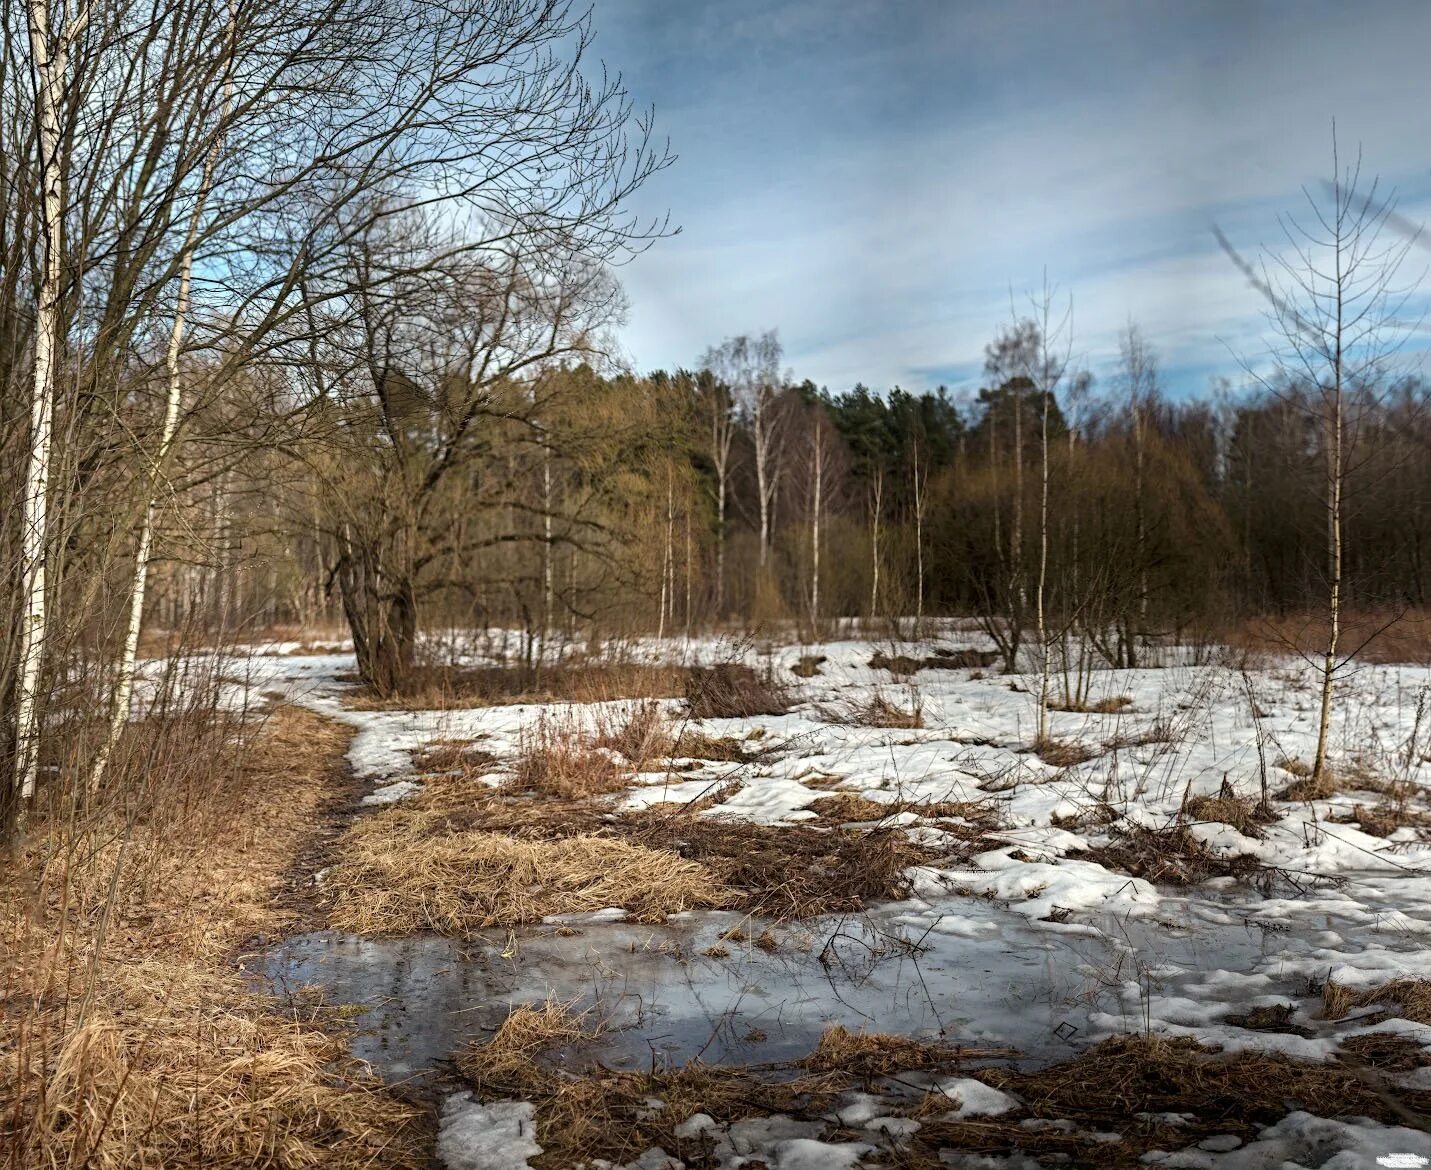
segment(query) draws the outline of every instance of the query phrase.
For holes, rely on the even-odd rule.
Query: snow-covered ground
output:
[[[1322,1062],[1348,1037],[1369,1031],[1400,1032],[1431,1048],[1431,1028],[1400,1019],[1324,1021],[1314,987],[1329,979],[1358,989],[1431,973],[1431,834],[1409,825],[1379,837],[1358,819],[1385,797],[1353,787],[1322,800],[1275,801],[1277,817],[1256,836],[1187,814],[1189,801],[1228,790],[1257,799],[1264,771],[1274,794],[1296,778],[1278,762],[1313,759],[1317,696],[1311,668],[1290,658],[1249,670],[1214,664],[1096,673],[1089,699],[1130,698],[1116,713],[1052,712],[1052,739],[1086,746],[1091,759],[1061,768],[1033,754],[1036,679],[931,667],[904,681],[868,664],[875,650],[922,657],[931,647],[844,642],[745,652],[796,689],[789,715],[700,723],[709,735],[760,736],[760,761],[643,776],[621,800],[629,807],[708,796],[723,778],[743,781],[704,813],[781,826],[813,818],[812,801],[840,792],[902,806],[945,801],[986,801],[998,811],[999,826],[973,858],[916,872],[913,897],[848,922],[822,919],[786,927],[774,956],[749,947],[721,959],[700,955],[729,923],[729,914],[686,914],[664,927],[636,927],[608,914],[571,937],[535,934],[515,953],[489,956],[478,975],[454,962],[450,940],[301,940],[274,963],[363,999],[384,972],[383,1044],[359,1052],[401,1076],[461,1042],[463,1014],[480,1002],[492,1012],[549,995],[587,1000],[624,1016],[606,1058],[650,1059],[654,1036],[671,1059],[689,1057],[726,1031],[715,1051],[728,1060],[750,1057],[733,1037],[758,1029],[780,1051],[808,1045],[828,1023],[1016,1047],[1033,1060],[1066,1057],[1109,1035],[1136,1032],[1191,1036],[1226,1049],[1256,1048]],[[261,654],[228,666],[233,702],[278,694],[356,726],[350,760],[380,804],[420,790],[411,755],[438,738],[473,739],[500,761],[516,751],[523,728],[554,706],[572,723],[594,726],[604,704],[519,705],[436,711],[352,711],[341,702],[352,657]],[[1351,669],[1338,685],[1333,760],[1341,771],[1414,786],[1431,782],[1430,670],[1402,665]],[[1160,1164],[1197,1167],[1360,1166],[1386,1151],[1431,1156],[1426,1134],[1291,1115],[1240,1149],[1198,1148],[1172,1153]],[[1282,874],[1267,886],[1224,878],[1173,890],[1079,856],[1129,825],[1159,829],[1181,822],[1216,855],[1245,855]],[[520,1170],[534,1153],[530,1109],[462,1098],[451,1103],[439,1147],[449,1166]],[[795,1124],[724,1136],[732,1168],[758,1158],[777,1168],[855,1166],[875,1147],[836,1142]],[[858,726],[832,717],[878,694],[900,707],[921,706],[924,727],[910,730]],[[731,655],[729,645],[675,642],[634,648],[650,660],[718,661]],[[1292,1005],[1287,1031],[1252,1030],[1234,1022],[1251,1008]],[[942,831],[900,812],[916,841],[938,849]],[[839,935],[851,968],[815,961],[828,939]],[[807,654],[824,655],[818,676],[799,680],[789,669]],[[978,644],[962,633],[942,645]],[[1430,1088],[1426,1070],[1405,1076]],[[675,976],[668,953],[684,955]],[[411,981],[392,981],[400,963]]]

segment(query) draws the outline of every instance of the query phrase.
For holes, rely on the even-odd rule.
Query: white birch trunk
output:
[[[232,95],[231,74],[235,20],[231,9],[229,24],[228,62],[218,128],[204,164],[200,185],[190,217],[181,258],[176,303],[166,354],[166,405],[143,514],[130,591],[130,601],[124,646],[112,698],[109,725],[105,740],[92,762],[86,790],[92,797],[98,790],[129,715],[136,672],[137,655],[153,544],[154,517],[165,481],[167,464],[176,442],[182,395],[181,358],[191,299],[193,259],[205,205],[212,185]]]
[[[61,156],[60,109],[67,66],[67,47],[77,28],[64,29],[52,47],[47,0],[28,0],[28,30],[36,81],[36,113],[40,160],[42,236],[42,259],[36,316],[29,449],[22,509],[22,578],[25,601],[20,630],[20,650],[16,688],[16,757],[15,782],[20,798],[15,824],[20,825],[35,791],[39,768],[40,724],[38,692],[47,632],[46,583],[48,522],[47,511],[60,323],[63,168]]]

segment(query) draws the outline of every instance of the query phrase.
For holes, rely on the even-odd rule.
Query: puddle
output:
[[[749,941],[766,927],[733,913],[691,913],[654,927],[602,920],[528,928],[483,943],[430,936],[374,940],[323,932],[288,939],[262,957],[260,971],[277,993],[319,984],[329,1001],[365,1007],[353,1049],[390,1078],[406,1078],[436,1069],[466,1041],[485,1039],[515,1005],[556,997],[593,1010],[609,1029],[601,1041],[567,1058],[629,1068],[700,1058],[708,1062],[774,1062],[806,1054],[828,1025],[891,1032],[979,1047],[1016,1048],[1030,1062],[1063,1058],[1086,1046],[1095,1013],[1122,1013],[1131,1032],[1145,1024],[1127,990],[1143,981],[1171,996],[1213,971],[1277,971],[1283,959],[1308,952],[1332,921],[1323,909],[1309,914],[1305,929],[1263,930],[1245,918],[1250,911],[1210,899],[1163,899],[1155,919],[1097,920],[1062,931],[1031,923],[997,902],[951,897],[926,906],[892,905],[861,916],[771,927],[773,950]],[[747,934],[744,942],[721,937],[734,927]],[[1285,993],[1298,994],[1289,973]]]

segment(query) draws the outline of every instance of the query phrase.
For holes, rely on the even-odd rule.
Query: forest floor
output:
[[[1051,711],[1049,736],[1035,743],[1037,679],[975,666],[978,637],[952,630],[927,643],[757,647],[673,640],[532,679],[475,650],[414,699],[375,698],[351,683],[352,657],[273,646],[228,665],[233,704],[282,700],[354,729],[346,757],[364,790],[352,815],[336,823],[310,886],[283,895],[303,911],[245,955],[264,987],[298,1004],[357,1005],[352,1051],[390,1082],[411,1082],[441,1110],[436,1154],[452,1170],[590,1167],[1124,1166],[1369,1166],[1386,1153],[1431,1158],[1431,669],[1392,665],[1358,666],[1339,681],[1332,776],[1310,782],[1317,700],[1311,668],[1292,658],[1094,672],[1078,709]]]

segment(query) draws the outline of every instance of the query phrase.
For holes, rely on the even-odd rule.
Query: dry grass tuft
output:
[[[573,1011],[574,1004],[549,998],[540,1004],[515,1007],[488,1041],[468,1052],[464,1068],[465,1074],[480,1081],[519,1082],[532,1062],[546,1049],[591,1041],[601,1034],[601,1028],[589,1022],[589,1013]]]
[[[1048,709],[1055,711],[1075,713],[1116,714],[1126,711],[1133,706],[1134,701],[1131,695],[1108,696],[1094,701],[1079,701],[1069,700],[1049,702]]]
[[[1391,1004],[1397,1007],[1396,1016],[1416,1023],[1431,1024],[1431,979],[1402,978],[1378,987],[1359,991],[1330,980],[1323,986],[1323,1017],[1329,1019],[1343,1019],[1352,1009]]]
[[[642,770],[648,762],[673,755],[675,743],[664,708],[657,700],[646,700],[636,704],[619,722],[606,713],[599,716],[594,746],[617,752],[624,757],[638,770]]]
[[[547,665],[539,670],[520,666],[449,667],[433,666],[418,668],[398,691],[382,692],[368,686],[359,686],[344,695],[344,705],[353,710],[457,709],[518,703],[576,702],[582,703],[651,698],[678,698],[684,693],[687,671],[683,666],[598,660]]]
[[[1035,754],[1046,763],[1059,768],[1067,768],[1077,766],[1097,757],[1097,752],[1086,744],[1076,741],[1062,741],[1049,738],[1035,742],[1032,749]]]
[[[1176,824],[1160,829],[1126,823],[1115,829],[1106,845],[1093,847],[1080,855],[1094,860],[1105,867],[1159,884],[1182,885],[1196,884],[1215,877],[1245,878],[1270,872],[1254,859],[1246,855],[1219,856],[1207,849],[1184,824]]]
[[[849,720],[857,725],[882,728],[905,729],[918,729],[924,726],[922,700],[913,695],[910,707],[906,709],[892,702],[883,695],[875,694],[863,703],[851,707]]]
[[[1374,836],[1388,838],[1401,828],[1431,829],[1431,813],[1410,808],[1404,803],[1381,802],[1374,806],[1355,804],[1350,814],[1329,817],[1333,822],[1357,824],[1362,831]]]
[[[828,831],[801,824],[775,827],[711,816],[668,815],[653,811],[624,817],[622,831],[649,848],[668,850],[706,866],[723,885],[745,894],[744,910],[778,919],[804,918],[823,914],[860,911],[875,902],[909,896],[908,868],[929,860],[929,853],[911,844],[900,830]]]
[[[869,666],[873,669],[883,669],[898,677],[907,678],[924,669],[985,669],[999,661],[1000,655],[995,651],[983,651],[965,648],[961,649],[939,647],[931,655],[920,658],[900,654],[890,655],[878,650],[870,657]]]
[[[801,657],[797,663],[791,669],[792,673],[801,678],[810,678],[821,674],[820,668],[827,660],[826,656],[821,655],[815,656],[807,655]]]
[[[671,754],[673,758],[706,761],[739,763],[754,760],[773,754],[773,748],[752,748],[749,743],[730,736],[715,737],[698,730],[684,730],[674,742]]]
[[[727,662],[705,667],[691,667],[687,676],[685,694],[692,718],[741,718],[785,714],[790,708],[789,698],[784,687],[771,678],[763,678],[751,667],[742,663]]]
[[[615,793],[629,788],[636,782],[632,771],[621,766],[609,752],[591,744],[577,724],[543,713],[536,722],[523,729],[516,758],[511,767],[511,784],[515,788],[557,798],[572,799]]]
[[[416,808],[389,808],[356,824],[346,837],[344,858],[330,871],[324,885],[335,893],[331,917],[334,927],[367,935],[409,934],[427,930],[464,938],[490,927],[539,922],[545,917],[619,907],[638,921],[659,921],[669,914],[689,909],[731,907],[740,897],[705,866],[673,852],[607,836],[579,835],[530,840],[477,829],[455,829],[445,815]]]
[[[1235,794],[1228,785],[1224,785],[1217,795],[1203,795],[1188,799],[1183,806],[1184,814],[1196,821],[1215,822],[1230,825],[1245,836],[1260,839],[1263,835],[1263,826],[1277,820],[1274,812],[1249,798]]]
[[[424,747],[412,753],[411,762],[413,770],[418,773],[434,773],[459,772],[465,775],[481,775],[491,771],[496,763],[496,757],[475,745],[476,740],[440,737],[431,741]]]
[[[951,1065],[963,1058],[961,1050],[951,1045],[922,1042],[906,1036],[882,1033],[852,1032],[840,1025],[834,1025],[823,1032],[813,1052],[801,1062],[804,1068],[817,1072],[839,1072],[861,1078],[870,1078]]]
[[[852,792],[839,792],[818,798],[808,806],[810,810],[816,812],[823,821],[839,824],[858,822],[879,822],[899,812],[902,807],[895,803],[872,800]]]

